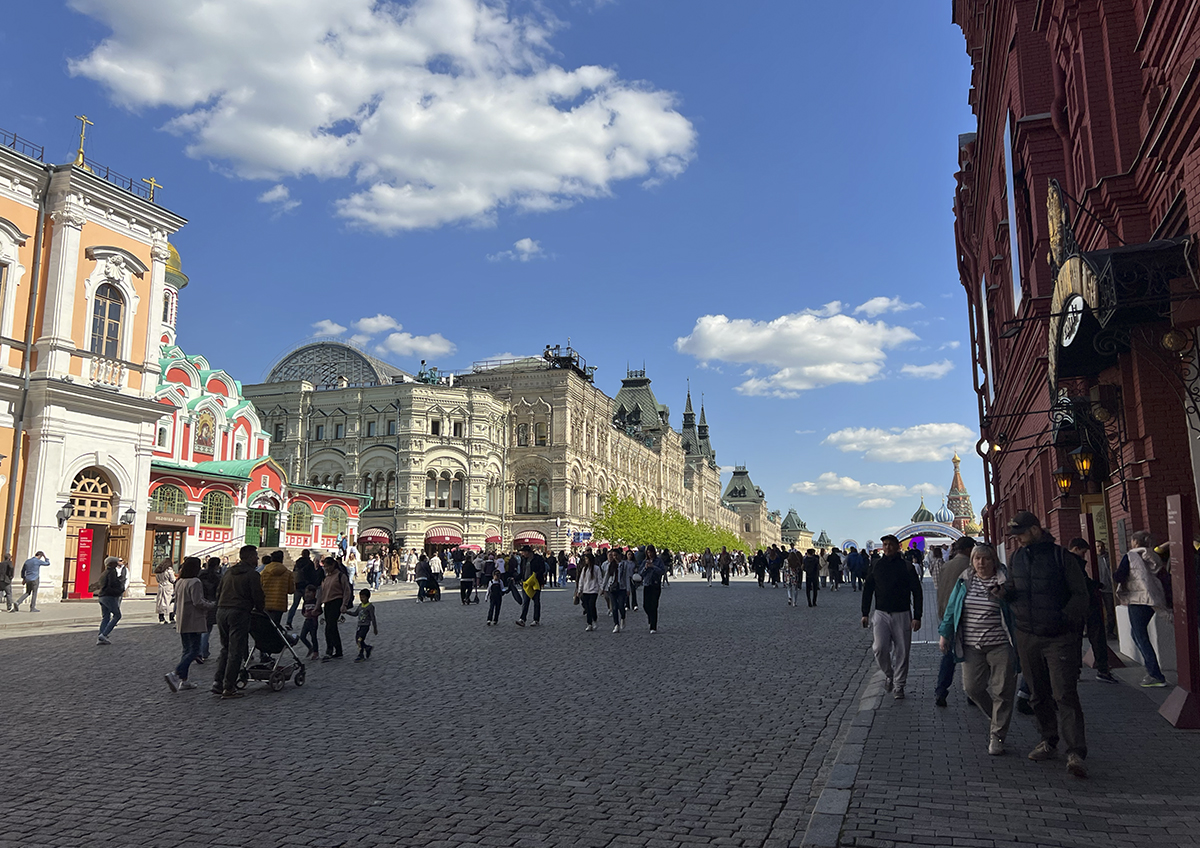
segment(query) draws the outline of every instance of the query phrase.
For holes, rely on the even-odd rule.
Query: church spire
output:
[[[686,397],[685,414],[693,414],[693,408],[692,401],[690,393],[690,380],[688,380],[687,394]]]

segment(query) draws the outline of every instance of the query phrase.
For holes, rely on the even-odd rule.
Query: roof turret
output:
[[[911,522],[916,523],[927,523],[937,521],[934,515],[926,506],[922,496],[918,510],[912,515]]]

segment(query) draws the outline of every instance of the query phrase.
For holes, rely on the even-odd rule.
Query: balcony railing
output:
[[[97,356],[93,356],[90,363],[90,382],[94,385],[102,388],[121,389],[125,387],[128,374],[128,367],[121,361],[108,359]]]

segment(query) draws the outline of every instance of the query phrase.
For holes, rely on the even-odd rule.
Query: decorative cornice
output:
[[[63,193],[55,196],[50,214],[51,218],[57,226],[74,228],[80,230],[87,221],[86,209],[80,196],[75,194],[67,194]]]

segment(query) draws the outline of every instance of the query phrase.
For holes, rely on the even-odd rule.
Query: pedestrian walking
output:
[[[13,605],[13,600],[12,583],[15,576],[15,569],[12,557],[10,553],[6,551],[0,561],[0,591],[4,592],[6,607],[6,611],[12,611]]]
[[[504,597],[507,593],[504,582],[504,576],[502,570],[496,569],[492,573],[487,590],[488,608],[487,625],[491,626],[499,623],[499,617]]]
[[[618,633],[624,628],[626,616],[628,596],[633,563],[627,559],[623,560],[618,550],[612,549],[608,555],[608,565],[605,577],[605,588],[610,600],[610,607],[614,622],[613,633]]]
[[[582,556],[578,571],[575,596],[583,606],[585,614],[586,624],[585,631],[594,631],[598,620],[597,607],[597,599],[602,587],[603,574],[601,568],[596,564],[594,556],[589,552],[585,552]]]
[[[97,639],[97,645],[111,645],[109,636],[122,617],[121,606],[124,590],[124,582],[119,570],[119,558],[109,555],[104,562],[104,571],[96,595],[100,607],[102,616]]]
[[[647,556],[637,577],[631,578],[634,582],[640,582],[643,589],[643,607],[647,616],[650,634],[655,635],[658,629],[659,608],[662,586],[662,581],[670,555],[669,551],[664,549],[661,556],[651,556],[652,546],[647,547]],[[728,585],[727,570],[723,570],[723,584]],[[723,557],[728,558],[728,552],[723,548]]]
[[[639,611],[638,598],[637,594],[638,584],[631,581],[628,588],[627,607],[633,611]],[[637,571],[638,566],[637,555],[633,549],[631,549],[623,555],[629,571],[631,575]],[[618,557],[622,557],[622,552],[617,550]],[[644,548],[642,552],[644,557]]]
[[[1042,739],[1028,755],[1029,760],[1042,761],[1054,758],[1061,733],[1067,745],[1067,771],[1077,778],[1087,778],[1087,747],[1084,717],[1077,689],[1081,660],[1080,644],[1088,605],[1088,591],[1078,558],[1055,543],[1054,537],[1043,529],[1038,518],[1029,511],[1019,511],[1008,524],[1008,530],[1021,546],[1010,556],[1003,596],[1012,609],[1021,668],[1030,691],[1030,702]]]
[[[217,625],[222,644],[212,691],[226,699],[240,698],[244,695],[236,686],[239,673],[248,653],[251,611],[263,609],[264,599],[260,576],[257,571],[257,547],[245,544],[239,551],[239,561],[224,572],[219,588],[217,606]]]
[[[979,707],[990,722],[987,751],[991,756],[1004,754],[1004,742],[1011,722],[1017,677],[1014,634],[1011,610],[1001,596],[1006,575],[1000,566],[995,550],[986,544],[973,547],[970,556],[970,568],[956,579],[939,626],[939,646],[944,656],[950,656],[955,663],[963,662],[963,686],[967,697]],[[941,569],[949,567],[950,562],[942,562]]]
[[[167,684],[173,692],[198,688],[188,679],[190,666],[201,654],[201,634],[207,631],[207,610],[216,605],[205,598],[203,586],[199,578],[201,571],[201,560],[196,557],[188,557],[183,560],[175,590],[176,629],[180,637],[182,651],[180,659],[174,670],[164,676]]]
[[[798,606],[800,587],[803,582],[803,555],[792,545],[789,549],[786,556],[786,578],[788,605],[794,607]]]
[[[732,563],[732,558],[726,546],[723,546],[720,554],[717,558],[717,564],[720,571],[722,586],[730,586],[730,574]]]
[[[867,572],[868,561],[865,555],[853,546],[851,546],[846,557],[845,566],[849,576],[853,591],[860,591]]]
[[[1085,634],[1092,650],[1093,663],[1098,681],[1114,684],[1120,683],[1111,673],[1109,661],[1109,653],[1104,622],[1104,608],[1100,583],[1088,575],[1087,566],[1092,553],[1091,547],[1084,538],[1075,538],[1068,543],[1067,549],[1076,556],[1083,565],[1085,580],[1088,590],[1089,604],[1085,626]]]
[[[1102,600],[1104,607],[1106,638],[1110,640],[1117,639],[1118,635],[1116,622],[1114,589],[1111,566],[1106,545],[1101,541],[1097,541],[1096,545],[1098,569]],[[1196,539],[1197,544],[1200,545],[1200,539]],[[1200,546],[1196,549],[1200,552]]]
[[[370,602],[371,592],[367,589],[362,589],[359,593],[360,602],[357,612],[356,644],[358,648],[358,654],[354,662],[362,662],[369,659],[373,650],[373,646],[369,645],[366,640],[371,631],[378,636],[378,627],[375,606]]]
[[[267,614],[277,626],[282,626],[282,617],[289,607],[288,597],[296,592],[294,573],[283,564],[284,555],[282,550],[271,553],[270,561],[261,572],[261,581],[266,600],[264,607]]]
[[[286,625],[287,629],[292,630],[295,615],[297,610],[302,604],[306,588],[310,585],[318,586],[321,581],[321,576],[311,558],[311,550],[305,547],[294,564],[292,571],[294,584],[293,600],[289,609]]]
[[[156,611],[160,623],[175,623],[174,596],[174,590],[177,577],[171,560],[167,559],[162,561],[155,567],[154,572],[158,588],[156,599]],[[167,615],[171,616],[168,622]]]
[[[701,557],[701,563],[706,581],[708,586],[712,586],[713,575],[716,565],[716,560],[710,548],[706,547],[704,552]]]
[[[314,660],[320,657],[318,638],[318,625],[322,610],[318,602],[319,585],[310,584],[306,585],[304,590],[301,610],[302,618],[302,627],[300,635],[300,639],[307,649],[306,659]]]
[[[1167,686],[1148,632],[1149,626],[1156,612],[1169,610],[1163,587],[1158,575],[1167,573],[1166,566],[1152,546],[1150,532],[1140,529],[1131,535],[1132,546],[1122,559],[1113,577],[1116,588],[1116,602],[1128,608],[1132,639],[1142,656],[1146,674],[1139,685],[1150,688]]]
[[[547,564],[540,552],[535,552],[527,545],[522,548],[521,554],[528,560],[528,573],[522,586],[524,597],[520,619],[515,622],[518,626],[525,627],[530,606],[533,605],[533,620],[529,626],[536,627],[540,625],[541,598],[541,591],[546,582],[547,576]]]
[[[908,672],[912,633],[919,629],[923,605],[921,581],[914,567],[901,556],[898,538],[890,534],[882,537],[883,557],[867,577],[861,599],[862,627],[873,625],[873,650],[876,661],[885,677],[885,691],[892,692],[895,699],[904,699]],[[872,600],[876,609],[871,613]]]
[[[975,545],[975,540],[969,536],[962,536],[951,545],[951,558],[939,565],[938,575],[935,579],[936,603],[939,623],[944,619],[947,604],[959,578],[971,567],[971,552]],[[948,694],[952,685],[957,660],[953,652],[942,652],[938,675],[935,685],[935,704],[940,707],[946,707]]]
[[[221,576],[221,560],[216,557],[209,557],[199,576],[206,600],[211,602],[212,606],[206,610],[206,629],[201,635],[201,650],[196,662],[203,664],[210,658],[210,645],[212,629],[216,626],[216,606]]]
[[[471,596],[476,584],[477,576],[477,570],[473,554],[468,554],[464,559],[460,567],[460,600],[463,605],[467,605],[471,604]]]
[[[38,589],[40,584],[40,572],[41,568],[50,564],[43,551],[37,551],[34,556],[24,562],[21,571],[21,579],[24,585],[24,594],[12,604],[10,612],[19,612],[20,605],[29,597],[30,601],[29,613],[41,612],[36,606]]]
[[[340,618],[353,604],[353,589],[345,567],[341,565],[332,557],[326,557],[322,563],[325,573],[325,578],[321,584],[319,598],[325,619],[326,647],[324,661],[341,658],[344,654],[339,628]]]
[[[425,554],[421,554],[415,566],[415,580],[417,584],[417,602],[425,602],[430,587],[434,580],[430,563]]]
[[[804,574],[806,598],[808,607],[817,607],[817,598],[820,586],[822,568],[820,560],[814,548],[809,548],[802,562]]]

